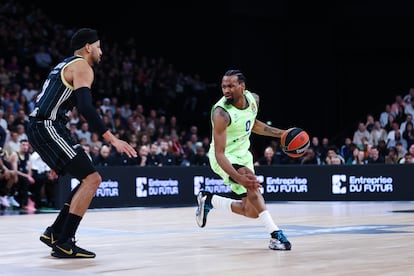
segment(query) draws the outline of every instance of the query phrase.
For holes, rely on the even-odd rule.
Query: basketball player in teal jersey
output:
[[[240,70],[229,70],[224,74],[221,85],[223,96],[219,101],[214,104],[211,111],[212,137],[209,153],[210,164],[213,171],[223,178],[225,184],[230,185],[234,196],[228,198],[213,194],[202,189],[197,196],[198,206],[196,213],[197,224],[201,227],[205,226],[209,211],[214,208],[224,209],[249,218],[258,218],[270,235],[270,241],[269,248],[275,250],[291,250],[291,244],[275,223],[266,207],[264,199],[260,191],[261,186],[254,173],[253,156],[249,150],[251,132],[261,135],[280,138],[285,130],[272,127],[256,119],[259,99],[258,95],[246,90],[245,78]]]

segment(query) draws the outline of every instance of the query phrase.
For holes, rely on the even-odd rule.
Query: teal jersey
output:
[[[225,154],[231,164],[236,164],[248,167],[250,169],[254,172],[253,157],[249,150],[250,146],[250,137],[253,126],[255,122],[258,111],[258,106],[256,101],[251,92],[246,89],[244,94],[248,103],[248,107],[241,110],[230,104],[225,104],[226,100],[224,96],[214,104],[211,110],[211,124],[214,129],[213,115],[214,111],[217,107],[221,107],[229,114],[230,122],[226,130],[226,143]],[[227,184],[232,185],[232,189],[237,193],[240,192],[235,191],[235,187],[239,186],[238,188],[245,191],[244,187],[231,181],[228,176],[221,168],[218,164],[215,158],[214,145],[214,137],[212,137],[209,152],[210,165],[213,170],[224,179],[224,183]]]

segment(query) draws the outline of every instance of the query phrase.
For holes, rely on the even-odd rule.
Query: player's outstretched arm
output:
[[[286,130],[273,127],[272,127],[257,119],[256,119],[255,123],[252,129],[252,132],[256,134],[266,136],[270,136],[280,138],[282,135]]]

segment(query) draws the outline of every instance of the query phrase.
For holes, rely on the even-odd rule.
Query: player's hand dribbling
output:
[[[256,175],[248,173],[249,174],[242,174],[242,177],[239,182],[242,185],[247,189],[251,189],[255,190],[261,188],[262,186],[257,179]]]
[[[115,139],[111,144],[115,147],[118,152],[127,154],[128,157],[137,157],[137,153],[136,151],[131,145],[124,141],[119,139]]]

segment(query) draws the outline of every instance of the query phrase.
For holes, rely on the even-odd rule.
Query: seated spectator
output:
[[[406,115],[406,120],[401,123],[399,128],[401,133],[403,133],[405,131],[407,123],[409,123],[414,124],[413,115],[409,113],[409,114]]]
[[[408,152],[403,156],[405,157],[400,158],[398,162],[400,164],[414,164],[414,159],[412,155]]]
[[[402,138],[407,141],[407,148],[408,150],[413,143],[414,145],[414,126],[412,122],[407,122],[404,132],[402,134]]]
[[[343,164],[343,160],[342,157],[336,154],[334,156],[333,154],[330,158],[330,162],[329,165],[339,165]]]
[[[407,142],[402,136],[401,132],[398,130],[397,129],[394,133],[394,139],[390,139],[387,145],[387,147],[395,146],[399,143],[406,149],[408,148],[408,144]]]
[[[32,166],[32,176],[35,180],[34,184],[30,185],[31,198],[34,202],[36,210],[41,208],[46,207],[50,208],[54,207],[54,187],[56,183],[57,179],[56,174],[51,173],[51,169],[41,158],[37,152],[31,152]]]
[[[169,146],[168,142],[164,140],[163,139],[160,143],[160,152],[158,155],[161,161],[163,167],[164,166],[168,166],[177,165],[176,158],[172,153]]]
[[[367,159],[367,164],[380,164],[385,163],[384,157],[380,156],[379,151],[377,147],[373,146],[370,150],[369,157]]]
[[[383,127],[382,129],[380,122],[375,120],[374,127],[370,133],[370,137],[369,142],[373,144],[375,146],[377,146],[379,141],[382,140],[386,141],[387,139],[387,132]]]
[[[352,140],[350,137],[346,137],[344,141],[344,144],[341,146],[340,151],[341,157],[342,155],[345,161],[352,157],[353,151],[356,146],[353,142],[352,144]]]
[[[190,157],[189,161],[191,166],[209,166],[209,159],[207,155],[206,154],[205,148],[201,145],[197,145],[196,148],[196,153]]]
[[[368,142],[370,138],[370,134],[368,130],[367,130],[364,122],[360,122],[359,121],[357,130],[354,132],[352,142],[357,145],[360,149],[363,149],[364,147],[364,139]]]
[[[332,160],[334,157],[334,164],[338,163],[337,162],[337,159],[339,159],[339,163],[341,164],[345,164],[345,162],[344,158],[340,155],[338,154],[336,146],[330,146],[328,149],[326,158],[325,159],[325,164],[329,165],[332,164]]]
[[[159,147],[157,143],[152,143],[150,147],[149,154],[148,152],[146,163],[147,166],[158,166],[158,167],[162,166],[162,161],[159,155],[158,155],[160,151]]]
[[[138,151],[138,155],[134,160],[134,162],[137,166],[142,167],[146,166],[147,162],[148,152],[149,154],[149,149],[147,145],[140,145]]]
[[[358,165],[362,164],[366,164],[365,152],[357,147],[355,147],[353,151],[353,153],[352,157],[348,158],[346,162],[346,164]]]
[[[388,152],[384,159],[386,164],[397,164],[399,160],[398,153],[397,154],[397,149],[394,147],[390,147],[388,150]]]
[[[371,114],[367,114],[366,119],[365,126],[367,131],[370,132],[371,132],[374,127],[375,121],[374,116]]]
[[[278,158],[275,154],[274,150],[271,146],[267,146],[264,151],[264,155],[257,160],[254,164],[255,166],[264,165],[270,165],[279,164],[281,163],[280,158],[280,157]]]
[[[99,154],[93,158],[93,164],[96,166],[102,166],[106,167],[107,166],[111,166],[113,161],[111,157],[111,148],[109,145],[103,144],[99,151]]]
[[[310,148],[306,149],[305,153],[300,160],[300,164],[305,165],[309,164],[320,165],[321,163],[321,161],[319,157],[317,156],[313,147],[308,147]]]

